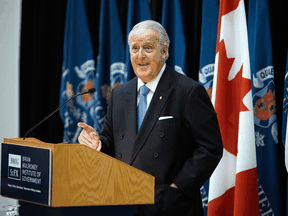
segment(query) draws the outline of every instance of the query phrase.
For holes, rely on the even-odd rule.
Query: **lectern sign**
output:
[[[20,176],[21,170],[21,157],[20,155],[10,154],[9,153],[8,170],[8,178],[10,179],[21,180]]]
[[[1,195],[17,199],[40,203],[46,205],[50,205],[51,165],[51,150],[33,147],[18,145],[8,144],[2,143],[2,151],[1,174]]]

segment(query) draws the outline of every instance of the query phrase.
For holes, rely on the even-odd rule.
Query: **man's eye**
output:
[[[153,47],[152,49],[152,46],[148,46],[144,48],[148,51],[152,51]]]

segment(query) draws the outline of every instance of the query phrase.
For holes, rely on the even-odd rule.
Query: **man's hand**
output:
[[[99,145],[99,136],[95,130],[90,126],[85,123],[77,123],[78,127],[82,127],[83,129],[78,138],[79,143],[87,146],[93,149],[98,149]]]

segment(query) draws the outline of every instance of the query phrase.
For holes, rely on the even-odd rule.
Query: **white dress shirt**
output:
[[[149,106],[155,91],[161,78],[164,71],[166,67],[166,63],[165,62],[161,69],[158,75],[151,81],[147,83],[146,82],[146,85],[150,90],[148,94],[147,95],[147,110]],[[144,85],[145,85],[145,83],[143,83],[141,79],[138,78],[137,89],[137,106],[138,106],[140,99],[140,87]]]
[[[166,63],[165,62],[161,69],[158,75],[151,81],[147,83],[146,84],[146,85],[150,90],[150,91],[147,95],[147,110],[149,106],[155,91],[161,78],[164,71],[166,67]],[[138,78],[137,87],[137,107],[140,99],[140,87],[144,85],[145,85],[145,83],[143,83],[141,79]],[[99,145],[97,149],[95,150],[100,151],[102,147],[102,145],[101,141],[99,138]]]

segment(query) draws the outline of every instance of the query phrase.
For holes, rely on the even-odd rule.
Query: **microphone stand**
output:
[[[76,97],[82,95],[89,93],[91,94],[91,93],[95,92],[95,88],[90,88],[92,89],[87,90],[89,91],[83,92],[73,96],[55,110],[39,122],[31,128],[26,132],[23,138],[24,141],[25,139],[29,133],[39,126],[40,125],[45,121],[59,110],[70,101]]]

